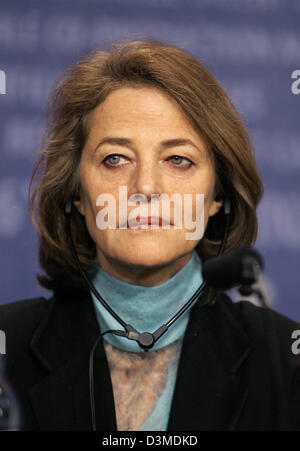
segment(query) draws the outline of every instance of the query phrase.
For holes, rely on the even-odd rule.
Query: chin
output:
[[[156,246],[145,246],[145,248],[141,249],[124,250],[123,253],[120,248],[116,256],[115,253],[115,258],[124,263],[129,265],[136,266],[145,266],[152,267],[164,265],[173,260],[176,259],[177,255],[175,255],[174,249],[160,249],[156,248]]]

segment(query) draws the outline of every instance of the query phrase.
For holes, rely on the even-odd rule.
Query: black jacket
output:
[[[300,330],[300,325],[274,311],[254,306],[251,302],[242,301],[235,303],[223,293],[212,306],[201,306],[198,302],[192,307],[182,349],[167,431],[240,430],[300,430],[300,356],[294,355],[291,349],[293,330]],[[100,332],[89,290],[82,292],[69,292],[56,293],[49,299],[41,298],[27,299],[0,306],[0,329],[6,333],[6,353],[7,377],[16,392],[21,408],[23,430],[92,430],[89,393],[89,357],[91,349]],[[101,340],[94,357],[94,370],[97,431],[117,431],[112,387],[108,364]]]

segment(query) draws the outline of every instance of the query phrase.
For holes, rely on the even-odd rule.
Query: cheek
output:
[[[96,205],[98,197],[102,194],[109,193],[115,194],[112,191],[112,187],[104,183],[100,179],[98,174],[94,167],[86,164],[82,170],[81,186],[83,193],[83,199],[86,211],[87,216],[91,216],[96,217],[97,213],[102,207]]]
[[[192,215],[193,221],[197,221],[197,223],[203,227],[203,230],[205,230],[210,216],[209,217],[211,206],[213,201],[214,179],[214,174],[209,171],[206,178],[202,178],[202,183],[197,185],[196,190],[194,185],[192,193],[193,204],[192,208],[188,207],[190,212],[192,209]]]

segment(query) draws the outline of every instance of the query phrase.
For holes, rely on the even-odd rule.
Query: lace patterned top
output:
[[[108,361],[113,389],[116,416],[117,428],[118,431],[166,431],[172,402],[182,341],[180,339],[165,347],[155,351],[149,351],[145,353],[135,353],[124,351],[115,347],[104,341],[104,347]]]

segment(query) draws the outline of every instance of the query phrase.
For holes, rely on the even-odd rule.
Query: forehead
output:
[[[193,128],[188,119],[184,114],[175,100],[166,93],[156,88],[150,87],[129,87],[125,86],[110,93],[104,101],[91,112],[88,119],[90,131],[95,130],[99,133],[107,131],[117,127],[119,129],[123,127],[125,129],[130,126],[134,129],[141,127],[148,129],[155,127],[155,130],[162,130],[166,129],[166,133],[171,130],[180,129],[193,136],[197,139],[198,135]]]

